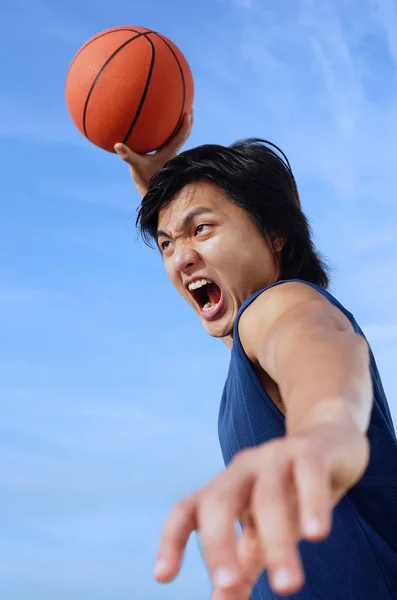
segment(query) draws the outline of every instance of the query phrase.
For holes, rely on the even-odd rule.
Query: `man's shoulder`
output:
[[[255,347],[258,339],[264,339],[273,332],[275,328],[282,327],[286,323],[310,313],[314,317],[323,314],[324,318],[331,317],[340,320],[342,325],[351,327],[351,323],[339,306],[332,302],[330,295],[316,286],[303,281],[292,280],[279,282],[266,288],[253,299],[241,313],[237,327],[240,340],[246,352],[253,361],[255,357]]]
[[[329,303],[329,299],[324,294],[320,292],[319,288],[303,281],[291,280],[278,282],[269,286],[263,290],[254,298],[240,315],[240,320],[239,327],[248,321],[258,317],[270,322],[279,315],[300,305],[305,305],[309,302],[327,304]]]

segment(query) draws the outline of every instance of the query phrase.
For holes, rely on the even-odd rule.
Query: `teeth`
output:
[[[207,279],[200,279],[202,280],[197,280],[193,282],[192,282],[188,285],[188,289],[191,291],[201,287],[207,284],[209,284],[213,282]]]
[[[208,311],[217,307],[219,303],[218,301],[218,303],[214,305],[209,302],[204,305],[202,310],[204,311]]]

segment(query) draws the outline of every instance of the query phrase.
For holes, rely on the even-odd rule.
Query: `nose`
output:
[[[179,244],[175,249],[173,257],[174,259],[174,267],[177,271],[182,272],[186,272],[193,267],[197,265],[200,260],[199,254],[193,248],[188,245],[184,244]]]

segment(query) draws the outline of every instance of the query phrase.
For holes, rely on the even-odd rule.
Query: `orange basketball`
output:
[[[158,149],[169,141],[177,131],[185,114],[191,111],[194,93],[193,79],[188,63],[179,49],[166,37],[152,30],[140,27],[128,26],[109,29],[88,40],[76,54],[69,68],[67,76],[65,93],[68,110],[77,128],[94,144],[113,153],[116,142],[123,142],[136,152],[145,153]]]

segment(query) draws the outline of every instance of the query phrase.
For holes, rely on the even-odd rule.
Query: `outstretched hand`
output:
[[[170,582],[180,571],[184,551],[192,530],[199,531],[204,556],[214,587],[212,600],[248,600],[258,577],[266,568],[272,589],[279,594],[293,594],[304,585],[304,575],[298,548],[299,540],[319,541],[327,537],[331,529],[333,508],[340,499],[361,477],[368,463],[368,442],[366,436],[354,428],[330,428],[319,434],[299,437],[285,437],[239,453],[227,468],[204,487],[183,500],[173,508],[166,522],[161,539],[155,574],[158,583]],[[243,534],[238,540],[234,526],[237,519],[244,522]]]
[[[145,155],[138,154],[134,152],[124,144],[118,142],[114,147],[116,152],[123,160],[129,164],[131,176],[136,186],[138,191],[142,197],[146,194],[151,177],[159,170],[163,167],[166,162],[178,154],[179,151],[190,135],[193,123],[193,113],[185,115],[180,128],[176,134],[168,144],[153,154]]]

